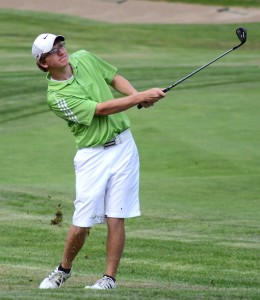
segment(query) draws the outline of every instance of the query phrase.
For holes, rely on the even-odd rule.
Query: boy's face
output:
[[[51,51],[45,54],[44,53],[43,62],[41,62],[41,64],[43,67],[48,68],[49,71],[58,69],[63,68],[69,64],[69,60],[67,52],[65,48],[65,42],[63,41],[59,41],[55,43]]]

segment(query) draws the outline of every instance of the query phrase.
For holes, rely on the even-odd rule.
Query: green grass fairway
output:
[[[259,23],[223,25],[113,25],[60,15],[0,10],[0,20],[1,152],[0,193],[1,206],[0,215],[0,268],[0,299],[46,300],[53,299],[161,299],[260,299],[260,117],[259,85],[260,79],[260,38]],[[141,161],[141,191],[142,217],[126,221],[127,241],[118,276],[118,289],[111,292],[85,291],[83,286],[93,283],[104,272],[106,226],[96,226],[76,260],[72,277],[60,290],[44,291],[38,289],[39,282],[60,262],[67,231],[73,212],[74,190],[73,158],[76,152],[73,138],[65,122],[54,116],[47,107],[45,96],[46,87],[45,74],[38,70],[31,56],[31,44],[37,35],[48,31],[65,35],[69,53],[83,48],[95,53],[118,67],[119,73],[125,76],[140,90],[156,86],[164,88],[228,50],[239,43],[234,30],[242,25],[248,29],[248,41],[244,46],[228,55],[167,93],[167,97],[153,108],[139,110],[133,107],[128,113],[132,122],[132,130],[139,149]],[[62,206],[64,217],[61,227],[50,225],[58,205]]]

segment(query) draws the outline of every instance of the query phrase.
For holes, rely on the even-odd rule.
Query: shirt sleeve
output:
[[[117,68],[113,66],[99,57],[98,57],[92,53],[90,53],[88,52],[89,57],[94,65],[98,68],[99,72],[100,72],[107,83],[110,84],[114,78],[117,72]]]
[[[53,97],[52,101],[48,101],[48,104],[51,110],[59,117],[69,122],[69,121],[89,126],[91,123],[95,113],[97,103],[93,101],[85,99],[77,98],[72,96],[70,97],[65,97],[60,94],[55,92],[51,97]]]

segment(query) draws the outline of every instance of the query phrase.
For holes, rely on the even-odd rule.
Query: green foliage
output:
[[[106,226],[95,226],[74,265],[74,276],[58,291],[42,291],[38,289],[39,283],[59,262],[73,211],[74,187],[74,173],[72,161],[75,153],[74,141],[65,123],[57,118],[49,111],[45,102],[45,74],[38,70],[30,54],[32,41],[40,33],[49,31],[66,35],[68,52],[84,48],[99,55],[119,68],[119,72],[125,76],[140,90],[155,86],[166,87],[239,43],[234,30],[242,24],[220,25],[113,25],[57,15],[1,10],[0,21],[1,148],[0,198],[1,204],[0,232],[1,236],[0,250],[1,254],[0,299],[11,299],[134,299],[259,299],[259,250],[260,246],[259,233],[260,221],[259,198],[260,191],[259,156],[259,50],[260,42],[259,24],[243,24],[248,30],[248,42],[242,47],[170,91],[165,99],[149,110],[132,108],[128,113],[132,121],[132,130],[139,149],[141,161],[141,188],[140,193],[143,217],[126,221],[127,241],[118,276],[119,289],[110,293],[99,291],[84,291],[84,285],[92,283],[102,274],[105,262]],[[59,205],[62,205],[63,221],[61,226],[52,226],[51,222]]]

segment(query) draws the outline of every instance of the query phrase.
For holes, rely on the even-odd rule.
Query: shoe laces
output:
[[[97,285],[102,288],[107,289],[111,289],[113,288],[115,284],[113,280],[110,278],[106,276],[104,276],[99,280],[97,281],[95,285]]]
[[[66,277],[65,277],[67,274],[63,272],[56,269],[48,276],[49,280],[53,280],[59,287],[66,279]]]

